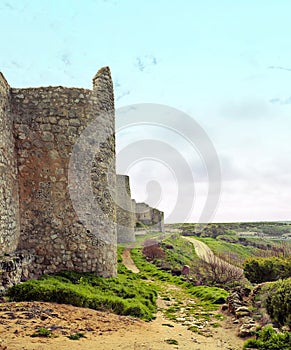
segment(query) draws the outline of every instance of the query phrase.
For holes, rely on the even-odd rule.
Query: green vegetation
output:
[[[241,265],[244,260],[248,258],[258,254],[258,249],[254,247],[249,246],[245,246],[239,243],[232,243],[221,240],[218,237],[217,239],[211,238],[204,238],[198,237],[200,238],[194,237],[208,245],[215,255],[220,256],[226,260],[230,260],[232,264],[237,265]]]
[[[280,326],[287,326],[291,327],[291,278],[270,283],[264,288],[267,294],[267,297],[265,302],[267,311],[271,318],[273,322]]]
[[[253,349],[266,350],[290,350],[291,338],[291,332],[276,332],[271,326],[267,326],[257,333],[257,339],[250,339],[246,341],[243,347],[244,350],[249,348]]]
[[[151,279],[157,281],[162,281],[171,283],[182,287],[186,290],[188,294],[198,298],[202,301],[207,303],[214,304],[220,304],[225,302],[228,295],[228,292],[223,289],[214,287],[204,286],[196,286],[189,282],[186,282],[183,277],[177,276],[173,276],[168,272],[160,270],[159,268],[152,263],[149,263],[142,254],[140,248],[136,248],[131,251],[132,258],[137,266],[142,272],[138,274],[142,278]]]
[[[50,337],[52,336],[52,332],[49,330],[43,327],[39,328],[38,327],[37,331],[32,334],[31,333],[31,337]]]
[[[165,339],[165,342],[169,344],[176,345],[178,345],[178,341],[174,339]]]
[[[135,236],[136,240],[133,244],[134,244],[135,247],[142,247],[144,242],[145,241],[151,239],[157,240],[161,240],[162,238],[166,237],[167,234],[161,233],[162,232],[151,231],[144,233],[142,233],[142,234],[137,231]]]
[[[86,337],[83,333],[79,333],[78,331],[78,333],[71,334],[67,337],[70,339],[73,340],[78,340],[82,338],[86,338]]]
[[[160,263],[160,267],[172,270],[181,270],[184,265],[194,266],[199,260],[199,259],[195,251],[193,244],[186,240],[179,234],[173,234],[163,239],[160,245],[165,253],[165,259]]]
[[[274,281],[280,279],[288,278],[291,274],[291,257],[287,258],[269,257],[271,258],[251,258],[247,259],[244,263],[244,272],[246,277],[250,282],[255,283],[260,283],[270,281]]]
[[[291,222],[243,222],[241,223],[213,223],[205,225],[206,224],[185,223],[172,225],[172,227],[181,229],[184,235],[193,235],[205,237],[210,237],[215,238],[220,235],[224,235],[225,233],[229,233],[234,232],[247,234],[247,233],[259,235],[265,235],[279,237],[291,233]]]
[[[131,256],[137,266],[141,272],[136,276],[138,276],[142,279],[152,279],[156,281],[164,281],[169,282],[175,284],[183,284],[184,281],[179,277],[173,276],[169,273],[160,269],[155,265],[153,263],[149,263],[142,254],[142,250],[139,248],[135,248],[131,250]]]
[[[64,271],[52,276],[45,275],[37,280],[30,280],[21,284],[13,286],[8,292],[9,298],[14,301],[49,301],[69,304],[81,307],[87,307],[98,310],[108,310],[120,315],[129,315],[141,318],[147,320],[153,319],[156,308],[157,291],[154,285],[147,284],[139,280],[137,276],[127,270],[116,278],[102,278],[93,274]]]
[[[222,304],[226,302],[226,299],[228,295],[228,292],[223,289],[215,287],[203,286],[194,286],[193,284],[189,283],[185,283],[184,285],[186,288],[188,293],[198,298],[202,301],[209,302],[213,304]]]

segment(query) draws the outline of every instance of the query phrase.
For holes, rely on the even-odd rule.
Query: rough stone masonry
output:
[[[26,278],[35,277],[45,273],[51,273],[65,269],[80,271],[93,272],[105,277],[115,275],[117,266],[116,259],[116,212],[114,199],[116,186],[115,167],[115,131],[113,86],[109,68],[105,67],[99,70],[93,80],[93,89],[89,90],[77,88],[49,87],[18,89],[10,88],[3,75],[0,75],[0,197],[0,256],[16,253],[32,257],[26,265],[24,274]],[[95,218],[96,229],[110,240],[102,240],[91,233],[79,219],[72,205],[68,188],[68,167],[74,144],[87,125],[96,119],[99,126],[99,135],[112,135],[103,140],[92,164],[91,177],[95,197],[109,223],[105,224],[99,216]],[[108,176],[110,172],[115,176]]]
[[[0,292],[20,281],[37,277],[45,273],[52,273],[62,270],[73,270],[81,272],[93,272],[104,277],[114,276],[117,272],[117,236],[116,227],[118,227],[118,241],[123,243],[135,241],[134,230],[136,222],[146,219],[146,223],[159,223],[163,215],[147,206],[144,208],[152,214],[137,218],[135,214],[135,201],[130,199],[129,178],[123,175],[116,176],[115,161],[115,126],[113,85],[109,68],[105,67],[98,71],[93,80],[92,90],[78,88],[48,87],[17,89],[10,87],[4,76],[0,72]],[[90,213],[90,223],[94,233],[77,214],[71,199],[71,188],[76,193],[80,192],[82,185],[79,181],[69,183],[68,174],[71,158],[81,134],[93,122],[98,127],[93,139],[99,144],[90,166],[89,182],[92,189],[93,199],[102,213]],[[88,214],[87,198],[79,203],[83,213]],[[116,195],[121,204],[116,210]]]

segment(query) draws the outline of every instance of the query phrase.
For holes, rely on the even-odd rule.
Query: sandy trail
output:
[[[223,266],[233,269],[237,270],[237,273],[243,275],[243,269],[240,268],[236,266],[232,265],[225,261],[215,256],[211,249],[203,242],[200,241],[192,237],[184,236],[183,238],[189,241],[194,245],[195,251],[199,258],[209,263],[211,263],[215,262]]]
[[[139,270],[135,264],[131,257],[130,250],[130,248],[126,248],[123,250],[122,257],[122,261],[126,268],[134,273],[139,273]]]

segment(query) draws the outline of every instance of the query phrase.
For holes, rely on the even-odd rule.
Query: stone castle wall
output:
[[[155,229],[159,231],[164,232],[164,213],[155,208],[151,208],[148,204],[144,203],[136,203],[136,222],[138,222],[142,223],[146,225],[150,225],[151,229]]]
[[[19,174],[20,232],[20,238],[15,233],[11,250],[15,249],[18,241],[18,252],[33,252],[35,259],[28,276],[33,277],[43,273],[52,273],[64,269],[96,273],[102,276],[112,276],[116,274],[116,242],[115,177],[114,99],[112,82],[109,69],[107,67],[100,70],[93,79],[93,90],[58,87],[20,89],[11,89],[10,104],[10,116],[14,122],[14,131],[16,148]],[[90,216],[92,230],[84,225],[84,219],[77,216],[70,199],[69,186],[77,193],[81,190],[81,185],[78,181],[68,184],[68,174],[69,164],[74,145],[86,127],[93,121],[97,126],[97,134],[92,136],[99,141],[97,152],[94,157],[90,176],[92,192],[95,201],[101,212]],[[88,209],[87,198],[78,204],[85,215]],[[0,237],[4,236],[4,232],[1,228]],[[11,136],[9,144],[13,145],[13,140]]]
[[[0,72],[0,256],[15,251],[18,242],[20,230],[19,227],[19,208],[18,189],[17,172],[15,148],[13,133],[13,125],[12,120],[10,117],[10,88],[3,75]]]
[[[118,243],[127,243],[135,241],[135,235],[134,231],[135,225],[135,217],[133,200],[131,198],[131,193],[130,188],[129,177],[125,175],[117,175],[117,235]]]
[[[135,241],[134,227],[137,221],[147,224],[158,230],[163,231],[163,212],[132,200],[128,176],[116,175],[115,162],[115,131],[113,86],[109,68],[105,67],[98,71],[93,80],[93,89],[54,87],[28,88],[24,89],[11,88],[0,72],[0,293],[15,283],[47,273],[53,273],[63,270],[73,270],[83,272],[93,272],[104,277],[114,276],[117,272],[117,237],[119,243],[126,243]]]

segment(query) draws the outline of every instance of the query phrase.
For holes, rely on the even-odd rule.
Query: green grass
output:
[[[221,255],[229,256],[234,264],[237,262],[243,262],[245,259],[258,255],[259,250],[257,248],[249,246],[245,246],[241,244],[235,243],[231,243],[212,238],[204,237],[206,238],[196,237],[195,238],[205,243],[212,250],[215,255]],[[235,261],[236,259],[237,257],[237,261]]]
[[[202,301],[211,303],[212,304],[220,304],[225,303],[226,299],[228,295],[228,292],[223,289],[215,287],[203,286],[194,286],[193,284],[189,283],[185,283],[184,286],[185,286],[188,293],[198,298]]]
[[[133,260],[141,272],[137,275],[141,276],[141,278],[151,279],[155,281],[159,281],[168,282],[180,286],[190,295],[199,298],[201,301],[209,304],[209,306],[215,304],[221,304],[225,302],[228,295],[228,292],[223,289],[215,287],[203,286],[196,286],[189,282],[185,282],[184,277],[173,276],[169,273],[161,270],[153,264],[146,261],[146,259],[142,256],[141,249],[136,248],[131,251]]]
[[[179,277],[173,276],[169,273],[160,269],[155,265],[152,263],[147,262],[145,258],[143,256],[140,248],[135,248],[131,250],[131,256],[136,265],[139,269],[141,272],[136,275],[143,279],[151,279],[157,281],[164,281],[169,282],[175,284],[182,284],[185,282]]]
[[[199,259],[195,251],[194,247],[192,243],[186,240],[179,234],[172,234],[166,238],[161,241],[161,247],[164,251],[166,255],[165,262],[164,260],[163,264],[172,269],[176,269],[181,270],[184,265],[194,266],[198,261]]]
[[[86,336],[82,333],[78,332],[78,333],[71,334],[68,336],[67,337],[72,340],[78,340],[82,338],[86,338]]]
[[[263,350],[290,350],[291,338],[291,332],[276,332],[271,326],[267,326],[257,333],[256,339],[250,339],[245,342],[243,349],[247,349],[249,348]]]
[[[50,337],[52,336],[52,332],[49,330],[43,327],[41,327],[37,329],[37,331],[32,334],[31,333],[31,337]]]
[[[120,315],[129,315],[146,320],[152,320],[156,311],[156,305],[157,291],[154,285],[149,285],[138,279],[136,275],[127,271],[126,274],[121,274],[115,278],[102,278],[93,274],[87,273],[80,273],[67,271],[63,271],[55,275],[45,275],[37,280],[30,280],[21,284],[16,285],[9,289],[8,294],[10,300],[17,301],[45,301],[69,304],[80,307],[86,307],[98,310],[107,310]]]
[[[135,247],[142,247],[144,242],[147,240],[152,239],[156,239],[158,240],[163,237],[167,235],[166,234],[161,232],[147,232],[145,235],[144,233],[140,234],[137,230],[135,237],[136,237],[136,240],[134,244]]]
[[[162,270],[153,264],[148,262],[143,256],[140,248],[135,248],[131,251],[133,260],[141,272],[137,274],[132,273],[123,265],[121,256],[123,248],[119,246],[118,251],[118,276],[114,278],[103,278],[91,273],[81,273],[69,271],[63,271],[53,275],[45,275],[36,280],[30,280],[18,285],[11,287],[8,292],[8,297],[13,301],[44,301],[71,304],[80,307],[86,307],[103,311],[110,311],[120,315],[129,315],[143,319],[148,321],[154,319],[157,308],[156,306],[157,292],[162,290],[169,285],[176,285],[186,296],[199,299],[197,305],[202,306],[204,311],[216,309],[218,304],[225,302],[228,293],[222,289],[213,287],[201,286],[195,286],[191,283],[186,281],[184,276],[173,276],[168,272]],[[173,250],[180,249],[178,255],[185,254],[193,254],[193,248],[191,244],[185,244],[183,238],[177,236],[173,243],[175,247]],[[169,242],[166,240],[166,244],[172,244]]]

